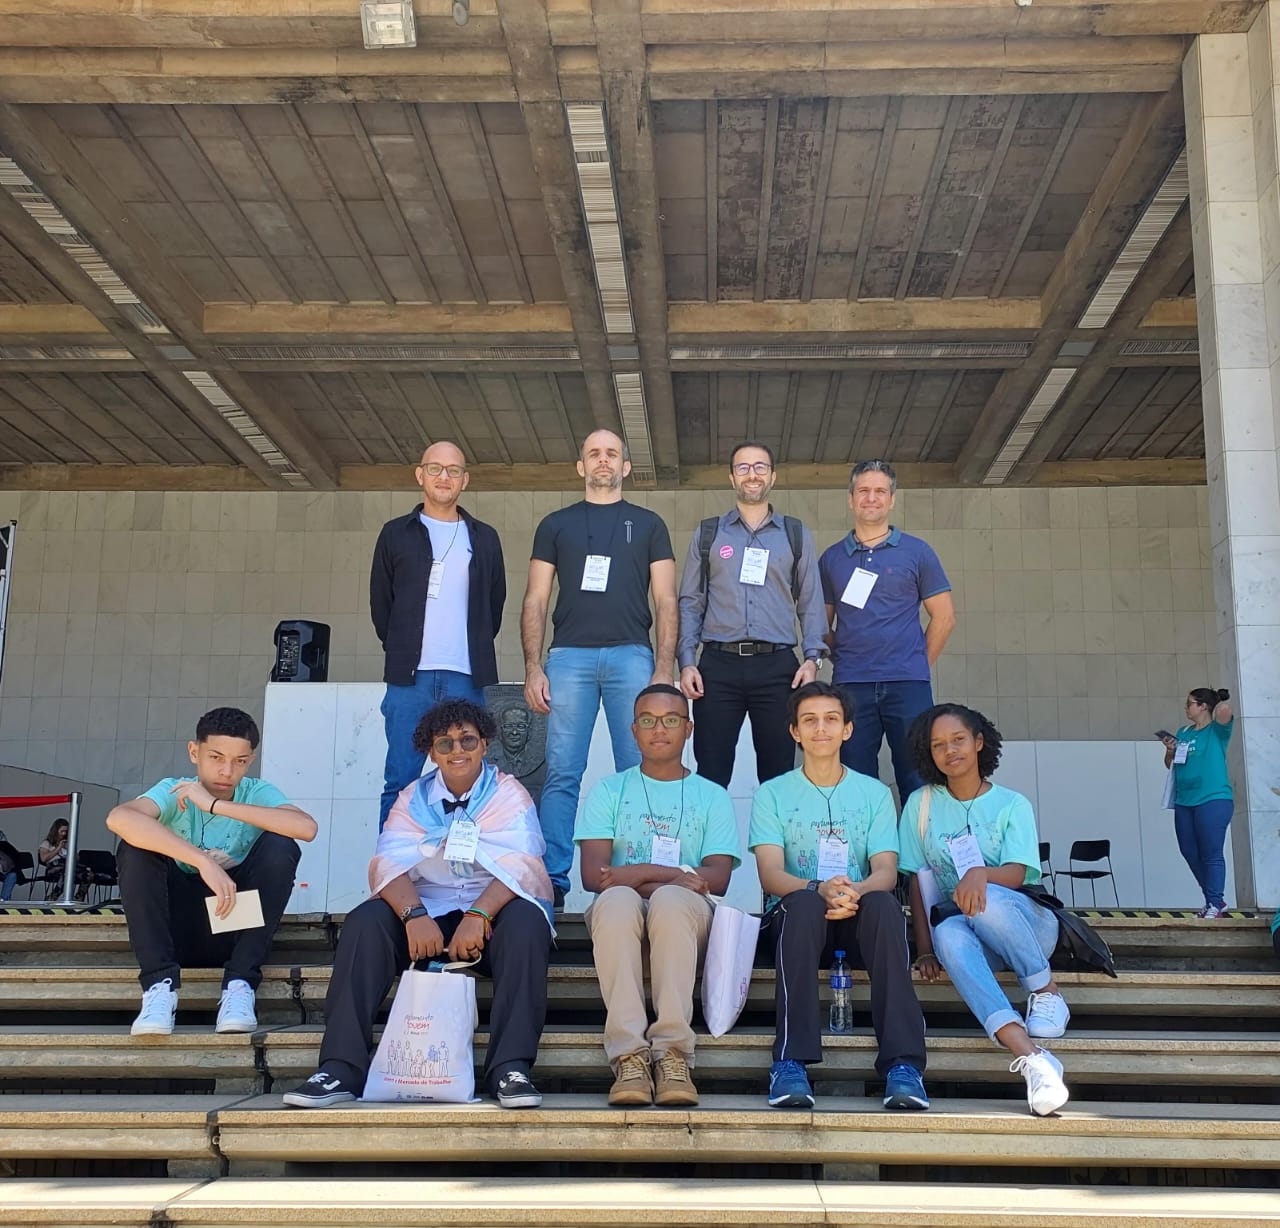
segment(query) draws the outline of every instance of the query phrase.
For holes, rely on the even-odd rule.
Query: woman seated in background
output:
[[[1234,727],[1227,689],[1199,688],[1190,692],[1184,708],[1188,723],[1173,736],[1164,736],[1165,765],[1174,772],[1175,830],[1179,848],[1202,891],[1206,905],[1196,914],[1202,918],[1222,918],[1228,914],[1224,896],[1226,871],[1224,849],[1227,830],[1233,814],[1233,795],[1227,772],[1226,752]]]
[[[51,826],[48,833],[37,849],[39,861],[45,872],[47,885],[45,899],[52,899],[60,895],[63,890],[69,832],[68,819],[58,819]],[[84,866],[77,868],[76,899],[82,900],[86,897],[91,876]]]
[[[939,704],[917,717],[908,733],[914,764],[927,784],[907,798],[899,825],[899,869],[911,875],[911,908],[918,955],[913,966],[926,981],[935,981],[944,968],[962,998],[993,1040],[1015,1055],[1009,1071],[1023,1075],[1032,1114],[1047,1115],[1062,1107],[1069,1097],[1059,1060],[1035,1040],[1062,1036],[1071,1015],[1048,966],[1058,939],[1058,923],[1054,914],[1017,889],[1040,881],[1037,826],[1029,799],[990,780],[1000,760],[1001,736],[984,715],[959,704]],[[997,970],[1012,969],[1029,995],[1025,1022],[996,981]]]

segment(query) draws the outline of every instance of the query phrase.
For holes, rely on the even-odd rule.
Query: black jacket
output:
[[[372,622],[385,653],[384,681],[389,684],[412,685],[421,655],[427,587],[433,556],[429,532],[420,520],[421,503],[407,516],[394,519],[383,525],[374,550],[370,580],[370,607]],[[468,634],[472,680],[478,688],[498,682],[495,640],[499,632],[506,595],[506,580],[501,544],[496,530],[458,508],[470,534],[472,557],[469,567]]]

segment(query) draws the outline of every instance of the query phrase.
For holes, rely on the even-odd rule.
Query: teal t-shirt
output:
[[[1226,750],[1234,729],[1234,717],[1226,725],[1212,719],[1202,730],[1188,724],[1176,732],[1176,741],[1189,743],[1187,762],[1173,765],[1175,785],[1175,804],[1185,806],[1195,806],[1213,800],[1233,800],[1233,794],[1227,774]]]
[[[974,800],[971,808],[954,798],[944,786],[927,786],[912,793],[905,805],[899,827],[900,870],[913,874],[927,864],[933,871],[940,894],[949,899],[959,880],[945,840],[964,833],[967,825],[975,836],[987,866],[1020,863],[1026,867],[1024,885],[1041,882],[1038,833],[1031,803],[1025,796],[994,783],[989,790]],[[925,788],[932,790],[927,830],[923,847],[919,836],[919,808]]]
[[[735,868],[742,862],[731,796],[722,786],[692,773],[681,781],[660,781],[642,775],[639,765],[601,780],[590,792],[575,826],[574,839],[577,844],[585,840],[610,839],[613,845],[611,865],[622,866],[654,862],[651,845],[655,834],[680,840],[679,864],[698,866],[710,855],[731,856]]]
[[[750,850],[762,845],[780,845],[784,851],[784,867],[788,873],[807,880],[819,877],[819,848],[821,839],[831,834],[848,842],[848,876],[858,881],[870,874],[870,858],[878,853],[898,851],[896,813],[890,790],[879,781],[849,769],[836,787],[818,789],[799,768],[759,785],[753,803],[748,842]]]
[[[260,828],[219,814],[211,815],[189,804],[186,809],[179,809],[177,798],[171,791],[177,784],[194,782],[196,778],[166,778],[141,795],[159,806],[158,822],[195,845],[210,852],[216,861],[226,869],[243,863],[262,832]],[[245,777],[239,783],[231,800],[235,803],[269,807],[288,805],[289,801],[277,787],[261,779]],[[179,862],[179,867],[187,873],[195,873],[195,867]]]

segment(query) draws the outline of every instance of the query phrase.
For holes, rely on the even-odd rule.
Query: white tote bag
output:
[[[447,964],[442,971],[420,971],[410,968],[402,974],[390,1014],[371,1065],[362,1099],[368,1101],[468,1102],[474,1098],[473,1039],[478,1020],[474,979],[455,970],[470,964]]]
[[[705,954],[701,994],[704,1018],[711,1034],[717,1038],[730,1030],[744,1007],[748,995],[761,919],[724,903],[717,903],[715,909]]]

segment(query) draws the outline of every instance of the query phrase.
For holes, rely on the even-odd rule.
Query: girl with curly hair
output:
[[[1037,827],[1029,799],[990,780],[999,763],[1002,739],[985,715],[959,704],[939,704],[917,717],[908,734],[915,765],[926,783],[907,799],[899,825],[900,869],[912,875],[911,904],[918,955],[913,967],[926,981],[935,981],[945,968],[958,992],[992,1039],[1014,1055],[1010,1071],[1024,1076],[1031,1113],[1045,1116],[1064,1106],[1069,1097],[1059,1060],[1036,1042],[1064,1034],[1070,1013],[1048,966],[1059,936],[1054,914],[1017,889],[1041,880]],[[1011,1005],[994,974],[1005,967],[1013,971],[1029,995],[1025,1020]],[[932,919],[926,911],[925,896],[937,894]]]

